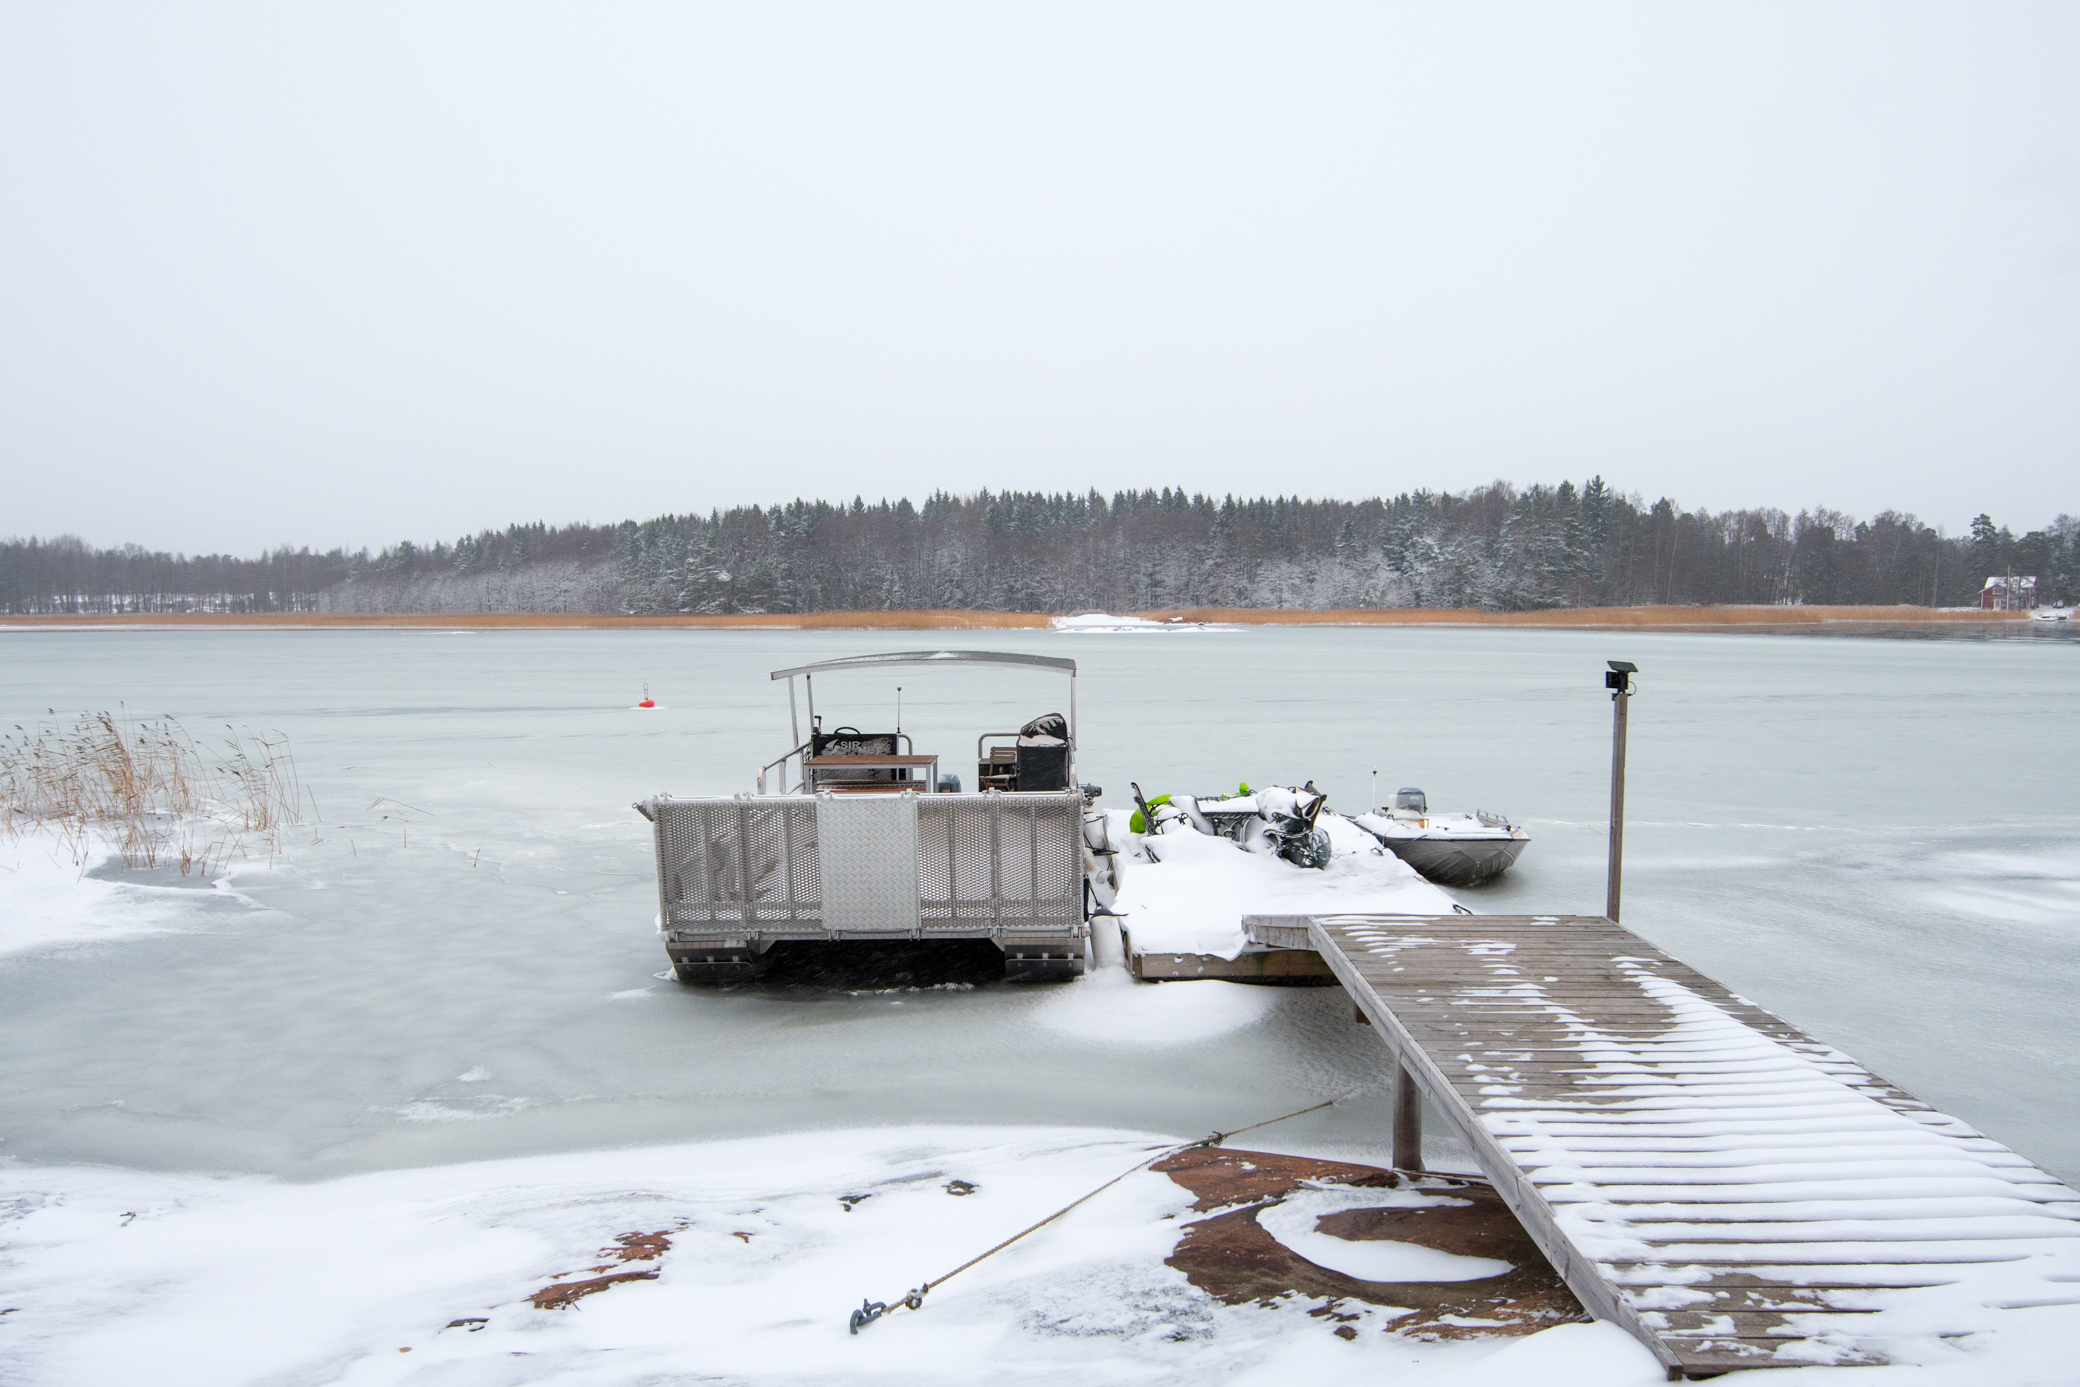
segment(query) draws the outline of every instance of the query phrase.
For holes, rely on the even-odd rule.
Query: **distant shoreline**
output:
[[[1830,627],[1999,627],[2026,622],[2028,613],[1896,606],[1652,606],[1554,609],[1509,613],[1459,609],[1394,608],[1331,610],[1207,608],[1119,613],[1153,620],[1234,625],[1326,626],[1493,627],[1536,629],[1723,631],[1813,630]],[[152,613],[0,616],[0,629],[177,629],[203,627],[302,629],[619,629],[942,630],[1048,629],[1054,617],[1047,613],[937,610],[708,615],[617,615],[593,613]]]

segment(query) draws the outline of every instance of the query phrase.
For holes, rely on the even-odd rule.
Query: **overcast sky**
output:
[[[21,4],[0,6],[0,531],[194,551],[435,539],[519,520],[610,520],[794,497],[1138,487],[1337,496],[1587,477],[1690,505],[1908,509],[1955,530],[1981,509],[2021,531],[2080,502],[2080,4],[1502,4],[500,4]]]

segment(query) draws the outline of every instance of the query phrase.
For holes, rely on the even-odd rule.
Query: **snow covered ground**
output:
[[[1569,1324],[1520,1338],[1429,1342],[1380,1330],[1346,1341],[1303,1300],[1227,1307],[1163,1264],[1191,1215],[1188,1191],[1146,1170],[929,1294],[921,1311],[896,1311],[853,1336],[846,1318],[866,1298],[889,1304],[1142,1160],[1171,1136],[1103,1130],[934,1127],[823,1132],[389,1171],[308,1184],[65,1166],[0,1169],[0,1327],[10,1382],[29,1384],[534,1384],[615,1387],[684,1382],[829,1384],[1218,1383],[1235,1387],[1393,1383],[1430,1387],[1645,1387],[1664,1378],[1648,1351],[1610,1324]],[[1273,1209],[1263,1221],[1288,1246],[1348,1273],[1449,1280],[1493,1273],[1487,1264],[1406,1244],[1344,1242],[1312,1230],[1323,1214],[1420,1197],[1396,1191],[1322,1190]],[[2073,1382],[2060,1320],[2014,1336],[1999,1357],[1939,1368],[1781,1370],[1725,1380],[1909,1387],[2020,1387]]]
[[[691,1381],[827,1383],[1225,1382],[1594,1383],[1607,1387],[1661,1380],[1650,1354],[1609,1326],[1569,1326],[1517,1341],[1415,1342],[1382,1331],[1346,1343],[1307,1304],[1224,1307],[1163,1264],[1189,1215],[1190,1193],[1160,1174],[1139,1172],[1080,1209],[854,1337],[846,1317],[863,1299],[891,1302],[1133,1165],[1170,1137],[1117,1131],[896,1128],[531,1158],[365,1175],[308,1185],[74,1167],[0,1171],[9,1218],[0,1287],[11,1381],[58,1384],[138,1382],[199,1387],[232,1383],[627,1384]],[[554,1288],[606,1276],[629,1277],[557,1309]],[[1347,1244],[1353,1252],[1425,1254],[1401,1244]]]

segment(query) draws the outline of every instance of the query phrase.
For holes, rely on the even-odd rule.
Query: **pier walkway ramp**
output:
[[[2080,1194],[2012,1152],[1600,916],[1251,916],[1244,924],[1256,943],[1318,952],[1399,1061],[1398,1127],[1421,1120],[1417,1089],[1472,1149],[1485,1174],[1585,1305],[1645,1342],[1677,1379],[1752,1367],[1969,1361],[1973,1340],[2012,1313],[2080,1302]],[[1420,1160],[1420,1145],[1396,1131],[1397,1163]]]

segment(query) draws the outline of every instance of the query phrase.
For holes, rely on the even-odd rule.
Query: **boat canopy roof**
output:
[[[879,666],[954,664],[984,664],[1054,670],[1069,674],[1073,678],[1077,669],[1074,659],[1017,653],[971,650],[941,650],[886,653],[848,657],[773,671],[769,678],[776,680],[821,672]]]

